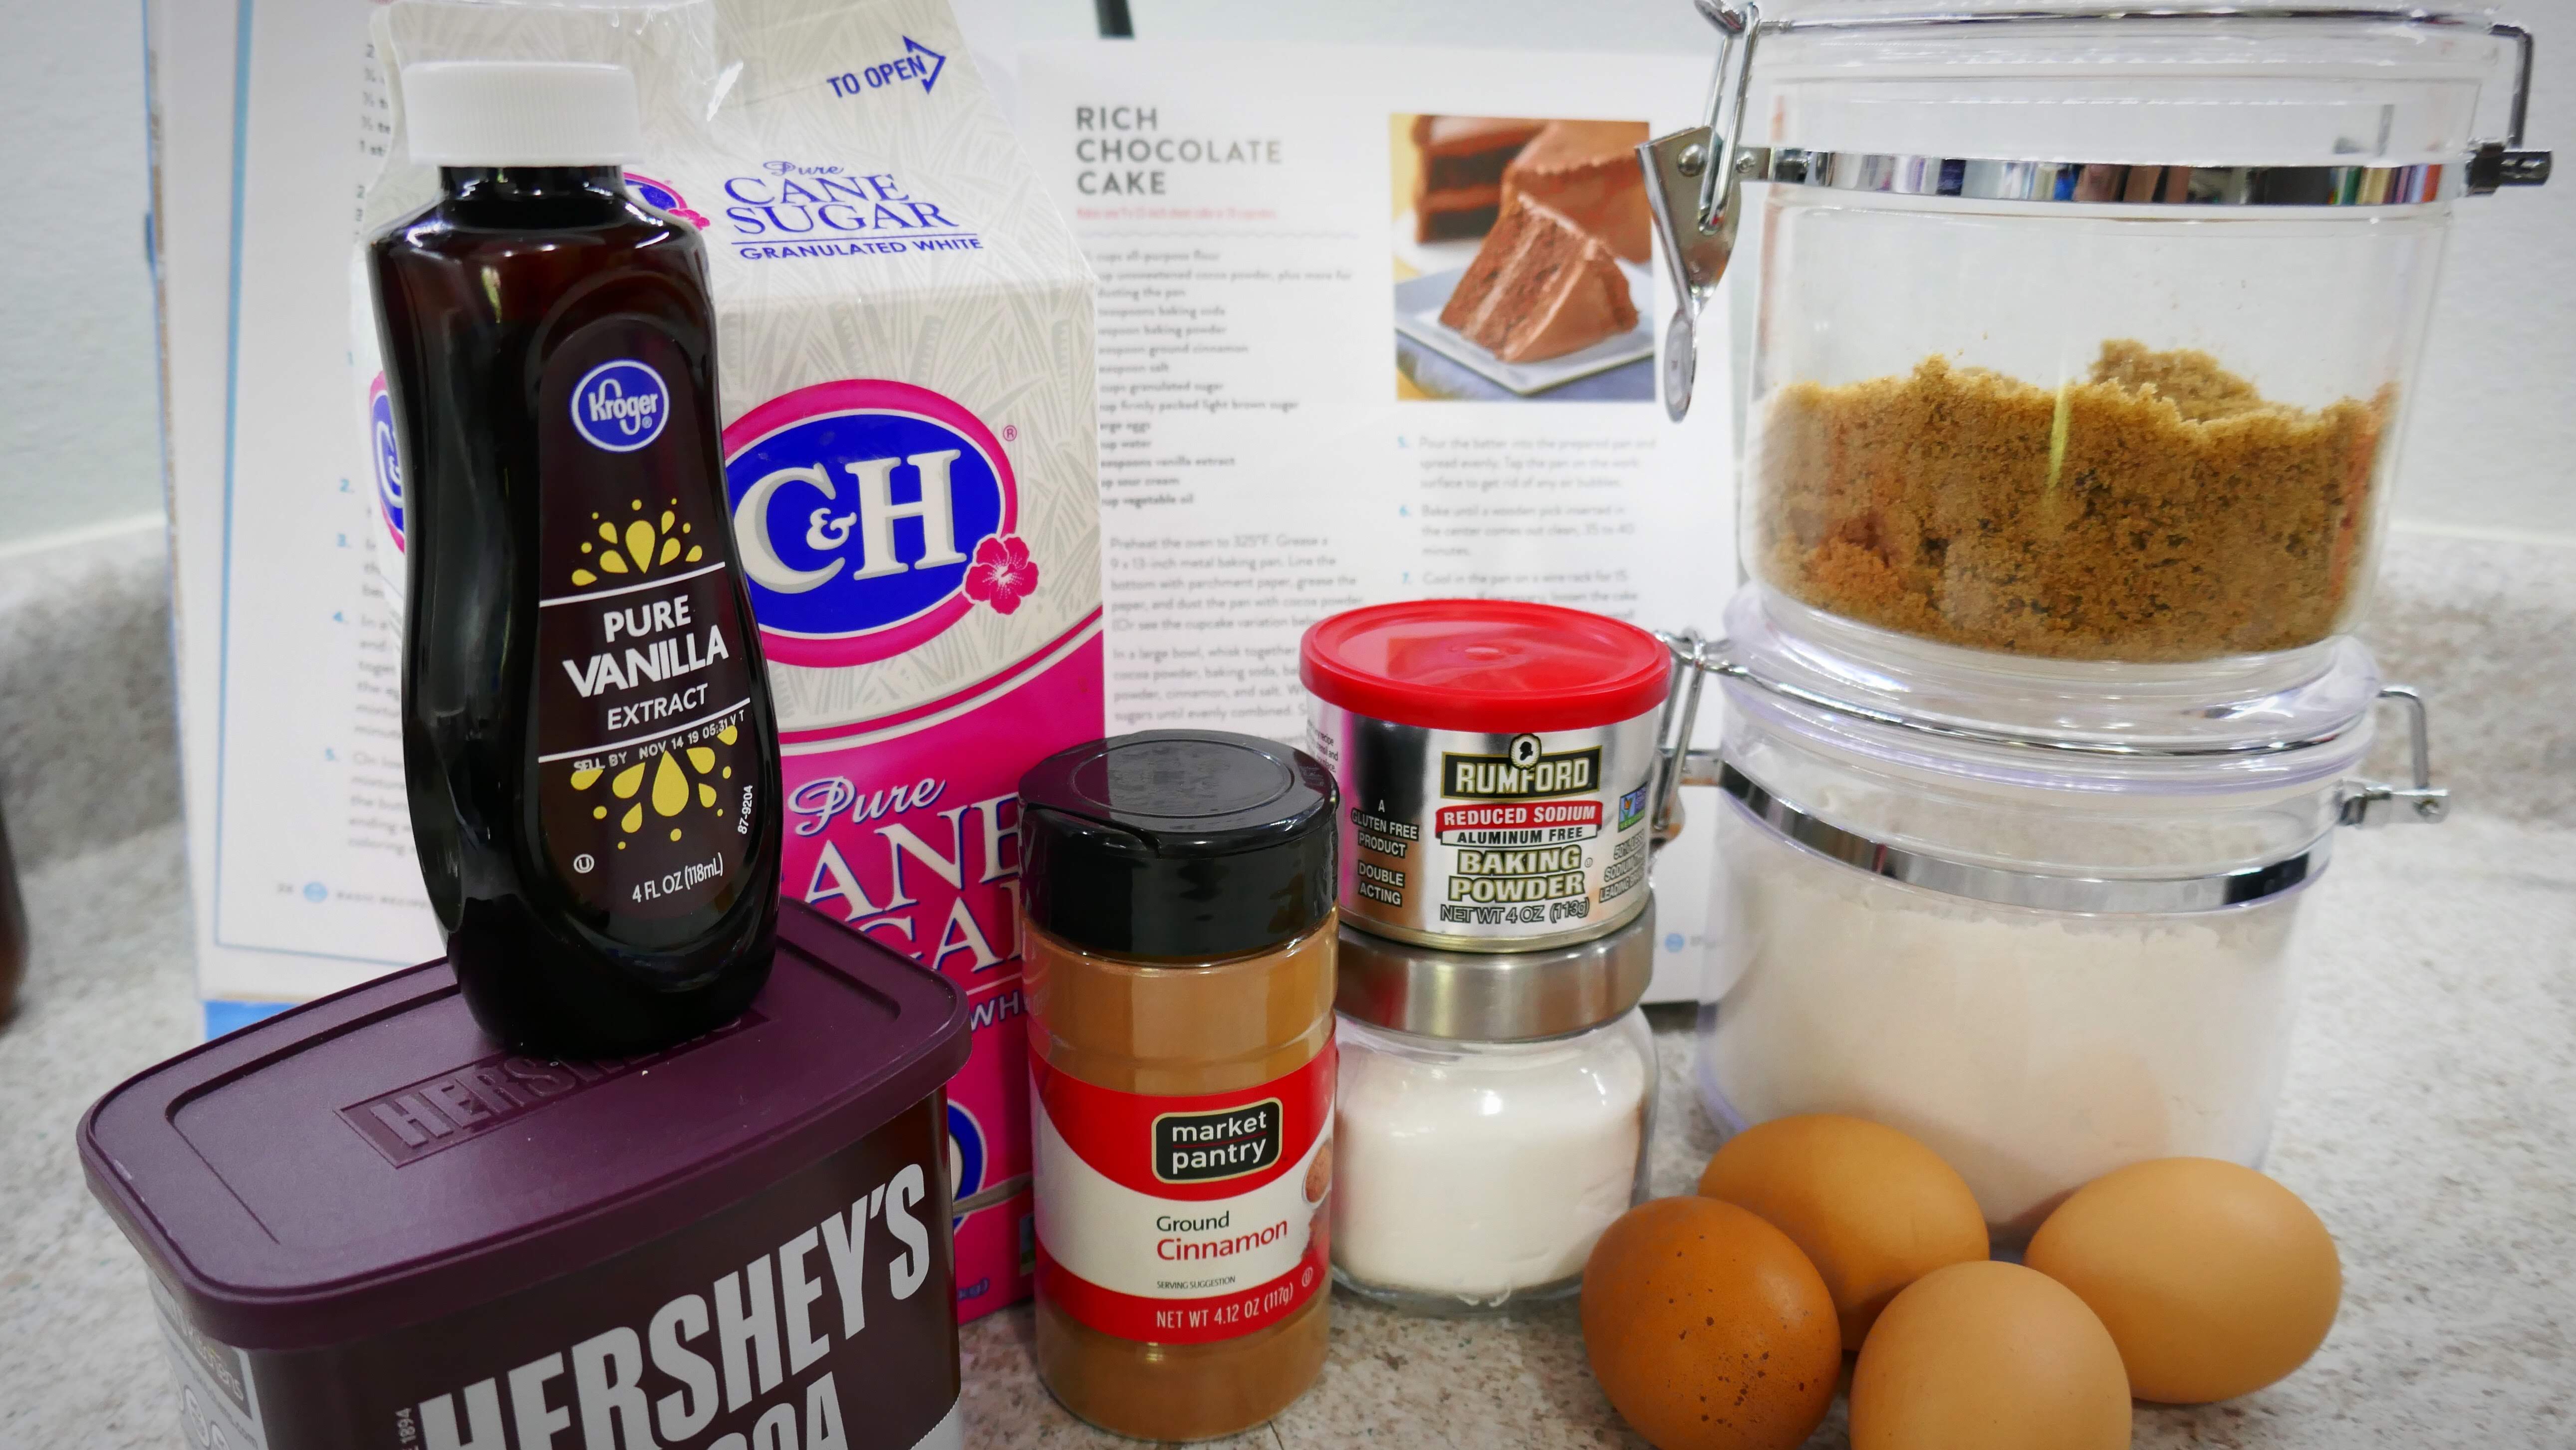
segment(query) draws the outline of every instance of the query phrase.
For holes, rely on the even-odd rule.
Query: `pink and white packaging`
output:
[[[650,155],[627,172],[638,197],[702,230],[717,304],[727,488],[782,728],[788,814],[784,891],[825,908],[957,983],[974,1003],[974,1054],[949,1091],[960,1316],[969,1319],[1024,1297],[1031,1265],[1027,1091],[1017,926],[1017,781],[1032,762],[1103,732],[1092,280],[1081,254],[980,80],[942,0],[700,0],[616,8],[399,0],[376,20],[376,52],[395,66],[437,59],[581,59],[625,64],[638,75]],[[364,199],[369,234],[433,198],[436,174],[406,162],[397,82],[387,167]],[[376,345],[361,296],[357,385],[372,381]],[[400,484],[378,481],[389,530],[400,531]]]

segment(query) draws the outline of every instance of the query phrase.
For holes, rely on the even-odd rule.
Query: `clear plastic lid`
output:
[[[1961,783],[1961,788],[2190,797],[2303,790],[2354,772],[2368,749],[2381,676],[2366,647],[2340,636],[2305,654],[2306,671],[2286,674],[2272,656],[2197,666],[2084,665],[2015,659],[1903,638],[1813,611],[1755,585],[1739,591],[1727,613],[1726,698],[1728,711],[1835,754]]]

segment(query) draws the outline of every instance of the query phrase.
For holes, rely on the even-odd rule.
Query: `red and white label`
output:
[[[1443,843],[1475,845],[1500,844],[1540,844],[1590,839],[1599,835],[1603,819],[1603,802],[1594,799],[1511,802],[1485,802],[1442,806],[1436,811],[1435,834]]]
[[[1080,1081],[1031,1056],[1038,1291],[1072,1317],[1101,1332],[1145,1343],[1205,1343],[1242,1336],[1287,1318],[1327,1285],[1333,1050],[1329,1048],[1289,1075],[1249,1089],[1211,1095],[1163,1096],[1123,1093]]]

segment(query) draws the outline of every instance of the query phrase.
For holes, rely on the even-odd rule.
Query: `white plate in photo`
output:
[[[1467,268],[1461,267],[1396,284],[1395,327],[1399,332],[1520,396],[1534,396],[1572,381],[1654,356],[1656,335],[1643,306],[1635,327],[1569,354],[1525,363],[1506,363],[1480,344],[1443,324],[1439,317]],[[1621,259],[1618,264],[1629,285],[1631,299],[1653,299],[1652,281],[1644,266]]]

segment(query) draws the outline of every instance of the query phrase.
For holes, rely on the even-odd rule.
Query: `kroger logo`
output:
[[[665,427],[670,409],[670,393],[661,376],[652,367],[635,360],[623,359],[601,364],[583,376],[574,389],[569,411],[577,431],[596,447],[615,452],[632,452],[650,445]]]
[[[369,451],[381,513],[397,550],[405,548],[405,519],[401,468],[389,396],[384,376],[380,372],[371,384],[368,405]]]
[[[980,605],[1008,615],[1037,587],[1038,568],[1016,535],[1016,483],[1000,442],[971,412],[940,394],[906,384],[868,380],[818,384],[775,398],[725,430],[726,480],[737,548],[769,658],[787,663],[832,666],[886,659],[937,636]]]

